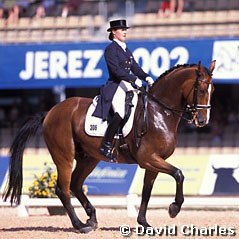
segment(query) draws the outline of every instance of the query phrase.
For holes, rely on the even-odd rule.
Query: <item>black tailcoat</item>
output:
[[[109,79],[105,86],[102,87],[101,92],[95,112],[93,114],[94,116],[102,118],[104,120],[106,120],[110,109],[112,100],[118,86],[122,80],[132,83],[138,78],[144,81],[149,75],[143,71],[141,67],[137,63],[134,58],[131,51],[127,47],[125,52],[120,45],[116,41],[111,41],[113,42],[106,47],[104,55],[108,70],[109,74]]]

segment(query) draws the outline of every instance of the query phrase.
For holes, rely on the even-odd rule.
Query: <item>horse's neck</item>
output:
[[[163,119],[166,125],[171,125],[168,130],[176,132],[177,128],[182,116],[184,107],[186,102],[183,96],[183,87],[185,83],[189,83],[194,76],[193,69],[183,68],[181,69],[177,69],[164,76],[163,78],[159,79],[151,89],[150,95],[151,93],[156,100],[152,100],[150,103],[153,110],[154,117],[156,120]],[[158,118],[155,116],[158,115]]]
[[[183,73],[183,71],[175,71],[177,72],[173,72],[170,74],[165,76],[164,78],[160,79],[152,89],[151,94],[159,101],[163,103],[170,108],[173,108],[178,109],[183,107],[184,106],[184,102],[182,92],[182,87],[184,83],[188,80]]]

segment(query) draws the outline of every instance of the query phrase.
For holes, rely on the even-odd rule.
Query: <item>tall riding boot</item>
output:
[[[116,162],[116,158],[113,156],[112,149],[113,140],[116,133],[122,120],[122,119],[118,113],[115,113],[110,123],[109,124],[104,137],[103,142],[100,149],[101,154],[102,154],[112,161],[112,162]]]

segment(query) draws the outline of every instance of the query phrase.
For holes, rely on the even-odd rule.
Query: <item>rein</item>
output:
[[[178,109],[167,106],[166,104],[159,100],[151,94],[148,92],[148,88],[147,86],[146,91],[143,87],[142,93],[148,95],[153,101],[162,106],[166,109],[169,110],[174,113],[181,117],[189,123],[192,123],[196,116],[198,112],[198,110],[205,109],[211,109],[211,105],[202,105],[198,104],[197,100],[198,92],[198,87],[199,81],[203,81],[204,80],[200,80],[201,74],[200,76],[199,70],[196,70],[196,74],[197,76],[194,84],[193,85],[186,98],[187,100],[193,89],[193,104],[191,105],[184,105],[186,106],[182,109]],[[192,119],[188,119],[185,117],[180,115],[186,112],[188,112],[192,114]],[[205,82],[208,84],[211,84],[209,83]]]
[[[188,111],[192,112],[192,110],[189,110],[189,107],[191,106],[187,106],[182,109],[178,109],[167,106],[165,103],[159,100],[151,94],[146,90],[143,90],[142,93],[145,94],[153,100],[153,101],[162,106],[166,109],[176,114],[181,117],[189,123],[191,123],[191,120],[190,120],[183,116],[181,116],[181,114]],[[189,91],[191,92],[193,89],[193,88]]]
[[[204,82],[206,81],[200,79],[201,75],[199,70],[200,66],[200,62],[198,65],[198,69],[196,71],[196,77],[195,82],[187,95],[186,100],[186,102],[188,98],[192,91],[193,91],[193,101],[192,105],[185,105],[184,108],[180,109],[173,108],[168,106],[163,102],[150,93],[149,92],[149,87],[147,84],[146,89],[142,87],[137,87],[135,88],[142,92],[143,106],[143,119],[140,132],[138,132],[138,128],[137,126],[135,127],[136,145],[139,148],[141,141],[143,135],[147,133],[148,121],[148,100],[149,98],[159,105],[163,106],[166,109],[172,112],[180,117],[184,120],[188,122],[186,123],[192,124],[196,117],[198,113],[198,110],[205,109],[211,109],[211,105],[202,105],[198,104],[198,91],[199,81],[201,81],[208,84],[212,84],[209,82]],[[191,119],[189,119],[183,116],[183,115],[186,111],[187,112],[191,113]]]

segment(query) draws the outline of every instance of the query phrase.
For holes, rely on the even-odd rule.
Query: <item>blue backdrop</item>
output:
[[[93,171],[87,178],[84,184],[87,185],[88,190],[88,194],[95,195],[100,194],[104,194],[108,195],[110,194],[114,195],[119,194],[123,195],[128,194],[129,191],[137,169],[137,165],[121,164],[114,164],[101,161]]]
[[[2,184],[3,182],[7,172],[9,163],[9,157],[5,156],[0,156],[0,190],[2,186]]]
[[[25,45],[0,45],[0,89],[35,88],[50,88],[56,85],[63,85],[67,87],[99,87],[107,81],[108,74],[103,55],[105,47],[110,42],[102,42],[98,43],[57,44]],[[147,72],[155,79],[165,71],[177,64],[196,63],[201,60],[203,64],[208,67],[211,61],[216,58],[217,62],[217,68],[214,77],[217,82],[227,82],[238,81],[239,77],[238,69],[239,65],[237,54],[239,55],[238,40],[219,40],[207,39],[193,40],[188,40],[137,41],[128,42],[128,46],[133,52],[136,59],[146,72]]]

